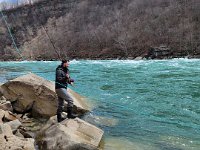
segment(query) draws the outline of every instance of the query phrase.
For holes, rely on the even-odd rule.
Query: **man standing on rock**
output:
[[[66,118],[63,118],[61,114],[62,114],[63,109],[64,105],[64,101],[66,101],[68,103],[67,108],[67,118],[69,118],[73,119],[77,117],[77,116],[72,113],[73,107],[73,101],[72,97],[68,94],[67,89],[68,84],[69,84],[73,85],[74,81],[74,80],[70,78],[69,71],[68,66],[69,68],[69,60],[65,59],[66,60],[62,60],[61,66],[60,64],[56,69],[56,78],[55,85],[56,93],[58,97],[58,101],[57,118],[58,122],[60,122],[64,120]]]

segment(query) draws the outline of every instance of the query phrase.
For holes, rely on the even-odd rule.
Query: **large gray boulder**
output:
[[[11,128],[8,124],[0,124],[0,150],[9,150],[7,149],[12,150],[35,150],[34,143],[34,139],[30,138],[24,138],[18,137],[14,135],[13,134]]]
[[[39,149],[52,150],[97,150],[101,140],[104,132],[100,129],[82,120],[77,118],[75,119],[67,119],[61,122],[62,123],[57,123],[56,119],[55,118],[57,117],[52,117],[44,127],[38,133],[36,137],[36,142],[39,147]]]
[[[34,74],[30,73],[29,74],[22,76],[21,76],[2,85],[1,88],[3,95],[5,96],[7,100],[11,101],[14,110],[18,111],[18,112],[22,113],[27,110],[30,109],[32,110],[32,115],[35,117],[50,117],[56,114],[57,104],[57,98],[54,87],[54,83],[50,81],[44,79]],[[88,105],[84,102],[83,97],[82,97],[73,91],[69,89],[69,93],[71,94],[74,99],[74,103],[75,105],[74,107],[76,112],[82,114],[88,111],[89,111],[89,109]]]

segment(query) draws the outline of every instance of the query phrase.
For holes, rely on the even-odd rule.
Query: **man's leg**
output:
[[[60,122],[63,120],[62,115],[63,108],[64,102],[64,100],[60,97],[58,95],[58,102],[57,115],[57,121]]]
[[[71,96],[66,92],[66,99],[65,99],[67,102],[68,103],[67,108],[67,117],[73,119],[77,117],[77,115],[73,114],[73,100]]]
[[[59,96],[66,101],[67,101],[68,105],[67,106],[67,114],[68,112],[67,116],[68,118],[72,118],[73,119],[77,117],[77,116],[72,113],[73,107],[73,101],[72,97],[68,94],[66,89],[62,88],[61,89],[57,89],[56,92],[58,96]]]

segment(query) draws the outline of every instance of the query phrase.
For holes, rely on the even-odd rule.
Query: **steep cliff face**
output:
[[[166,45],[174,50],[174,55],[200,55],[200,33],[199,29],[200,25],[200,3],[194,0],[188,1],[154,0],[144,1],[146,0],[82,0],[43,0],[32,5],[28,5],[3,12],[8,22],[12,33],[18,46],[22,53],[23,57],[30,59],[56,59],[62,56],[68,56],[72,58],[89,58],[93,59],[100,58],[116,58],[123,57],[123,58],[140,56],[146,54],[149,46],[158,46],[162,44]],[[15,50],[11,39],[5,25],[1,17],[0,22],[0,59],[4,59],[20,57]]]

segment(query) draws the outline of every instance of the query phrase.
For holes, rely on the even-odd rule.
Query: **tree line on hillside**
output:
[[[12,14],[7,13],[8,15],[8,20],[13,30],[13,34],[24,55],[28,58],[34,59],[38,58],[45,59],[56,59],[61,56],[67,55],[73,58],[103,58],[134,58],[138,56],[143,56],[148,53],[148,49],[153,46],[165,45],[173,50],[173,56],[200,55],[200,2],[193,0],[123,0],[68,0],[64,1],[58,0],[52,0],[46,1],[38,2],[25,8],[17,9],[11,13],[17,14],[18,19],[13,21]],[[7,40],[7,45],[1,48],[4,50],[3,55],[7,53],[12,53],[12,55],[18,55],[12,51],[11,40],[10,44],[6,38],[10,38],[4,28],[0,27],[0,43],[6,43],[5,40]],[[24,16],[22,9],[29,13]],[[2,34],[4,37],[4,42],[2,42]]]

